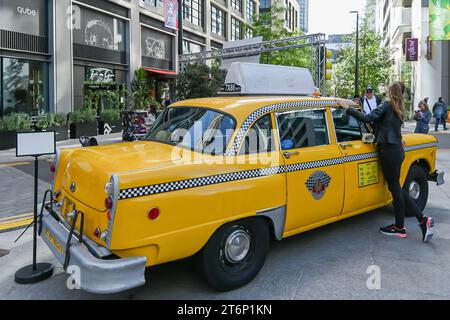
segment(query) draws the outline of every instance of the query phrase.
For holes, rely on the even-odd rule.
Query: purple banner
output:
[[[406,41],[406,61],[418,61],[418,49],[419,51],[418,44],[419,46],[418,39],[416,38],[407,38]]]
[[[178,30],[178,0],[164,0],[164,9],[165,23],[165,27],[170,28],[176,30]]]

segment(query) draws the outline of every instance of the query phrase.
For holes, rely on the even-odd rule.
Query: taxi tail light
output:
[[[114,204],[113,200],[111,196],[108,196],[105,200],[105,206],[108,210],[108,211],[112,209]]]
[[[160,213],[160,212],[159,208],[151,208],[148,213],[148,218],[151,220],[155,220],[159,217]]]

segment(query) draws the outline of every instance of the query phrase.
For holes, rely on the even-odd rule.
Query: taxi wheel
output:
[[[268,225],[264,219],[248,219],[231,223],[223,226],[216,231],[202,250],[198,256],[198,263],[208,283],[217,290],[222,291],[232,290],[240,287],[248,283],[258,274],[264,263],[269,248],[270,240],[270,234]]]
[[[422,166],[418,165],[412,165],[409,171],[403,187],[403,188],[416,203],[421,211],[423,211],[426,205],[428,198],[428,185],[427,172]],[[405,214],[409,217],[414,215],[412,213],[407,211]]]

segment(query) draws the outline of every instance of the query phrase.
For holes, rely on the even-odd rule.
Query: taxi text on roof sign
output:
[[[231,66],[226,77],[225,83],[220,89],[219,94],[261,95],[274,95],[297,96],[311,96],[315,91],[315,87],[312,75],[308,69],[304,68],[270,65],[251,63],[234,62]]]

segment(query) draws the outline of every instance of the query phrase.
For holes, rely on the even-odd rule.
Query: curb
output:
[[[0,219],[0,233],[2,233],[19,229],[23,228],[27,226],[33,222],[33,213],[28,213],[22,215],[14,216],[2,219]]]

